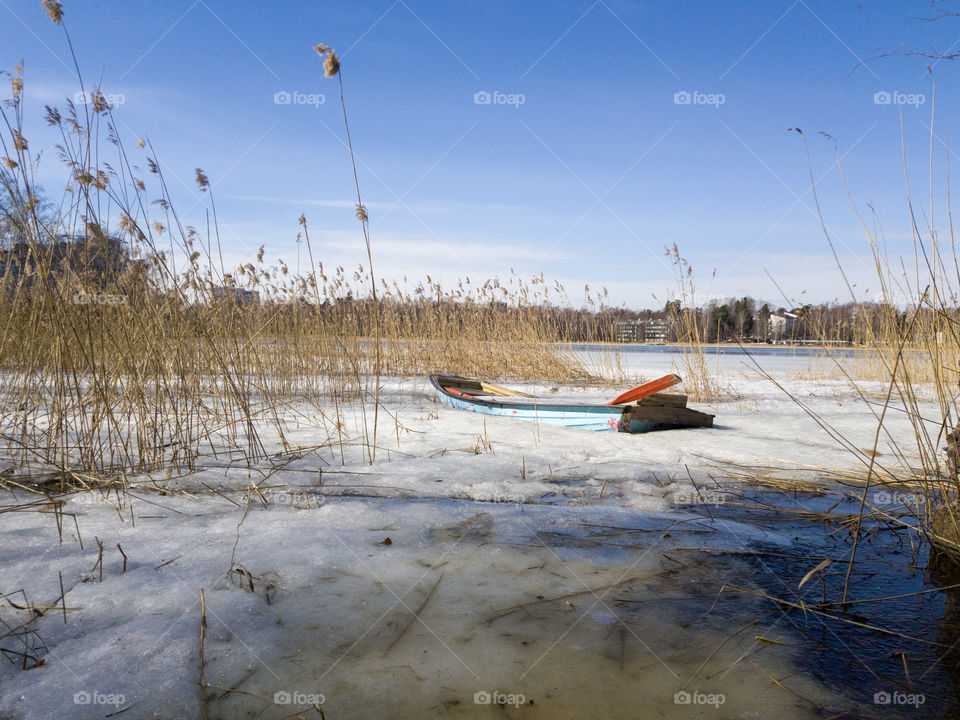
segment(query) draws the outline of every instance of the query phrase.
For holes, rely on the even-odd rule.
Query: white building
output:
[[[792,337],[794,331],[797,315],[789,312],[772,314],[769,318],[768,333],[770,338],[776,340],[780,340]]]
[[[617,342],[625,343],[636,342],[665,343],[669,337],[670,325],[667,321],[655,319],[647,320],[635,320],[614,322],[614,337]]]

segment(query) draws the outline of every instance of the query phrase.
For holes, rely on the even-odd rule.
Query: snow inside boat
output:
[[[713,426],[713,415],[686,408],[687,396],[682,394],[670,394],[659,392],[640,399],[634,404],[588,404],[566,401],[544,400],[531,395],[470,378],[442,375],[431,375],[430,380],[442,402],[452,407],[487,414],[587,430],[639,433],[665,429]]]

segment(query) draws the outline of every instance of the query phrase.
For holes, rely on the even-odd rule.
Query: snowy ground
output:
[[[16,605],[52,606],[64,582],[67,612],[53,607],[30,623],[31,634],[5,639],[2,647],[44,658],[42,666],[27,670],[0,660],[0,716],[15,718],[200,718],[200,589],[204,591],[207,624],[203,657],[209,718],[320,716],[313,703],[329,718],[509,717],[526,718],[589,717],[810,717],[817,706],[847,708],[870,699],[839,696],[803,670],[788,628],[777,626],[771,643],[757,641],[749,599],[710,613],[713,598],[700,575],[675,562],[698,548],[790,547],[791,536],[737,521],[711,520],[689,506],[698,493],[711,502],[730,489],[729,465],[777,467],[782,475],[814,477],[818,468],[857,468],[858,460],[832,440],[805,411],[735,356],[718,361],[722,384],[736,395],[711,406],[695,406],[716,414],[716,428],[632,435],[583,432],[483,416],[441,407],[424,378],[386,381],[376,464],[365,463],[363,448],[318,433],[319,422],[291,414],[287,442],[304,449],[249,469],[212,458],[193,476],[132,479],[157,482],[166,493],[135,486],[123,505],[112,495],[76,494],[66,504],[61,541],[55,514],[41,510],[0,513],[0,590]],[[873,448],[877,407],[856,398],[846,381],[797,377],[811,371],[811,358],[764,357],[759,362],[813,412],[825,418],[857,448]],[[630,355],[631,369],[646,380],[673,369],[674,355]],[[610,390],[528,387],[539,394],[608,400]],[[3,606],[0,618],[11,627],[26,620],[26,611]],[[913,435],[902,414],[892,413],[891,432]],[[878,461],[893,461],[893,452],[882,438]],[[31,495],[7,495],[5,506],[27,502]],[[872,402],[879,402],[885,387],[866,387]],[[265,502],[247,491],[255,483]],[[102,578],[97,541],[103,544]],[[359,418],[347,432],[356,438]]]

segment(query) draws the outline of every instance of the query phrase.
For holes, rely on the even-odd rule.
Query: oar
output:
[[[635,387],[625,392],[606,404],[611,405],[625,404],[645,398],[667,389],[681,382],[681,378],[675,374],[670,374],[660,378]]]
[[[494,395],[510,397],[519,397],[534,398],[535,396],[518,391],[513,390],[501,386],[488,383],[481,381],[480,384],[483,391],[490,393]]]

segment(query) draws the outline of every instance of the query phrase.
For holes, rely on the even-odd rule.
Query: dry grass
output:
[[[866,349],[835,363],[840,373],[849,379],[865,401],[871,391],[860,386],[863,379],[882,384],[883,405],[876,411],[877,425],[873,447],[864,449],[867,470],[860,501],[861,516],[868,509],[867,494],[871,486],[898,480],[876,462],[878,446],[882,437],[891,438],[885,422],[891,409],[907,414],[914,434],[892,440],[905,466],[914,468],[899,479],[919,484],[924,498],[915,511],[920,527],[935,544],[949,545],[953,538],[960,538],[960,518],[956,511],[960,488],[957,469],[957,455],[949,457],[944,454],[945,445],[958,426],[958,373],[960,369],[960,311],[960,265],[957,260],[948,183],[945,200],[947,230],[943,234],[936,229],[933,216],[934,190],[930,187],[930,207],[918,214],[910,189],[909,174],[905,168],[910,225],[913,233],[913,258],[889,258],[874,223],[866,223],[848,189],[848,196],[868,242],[884,303],[871,311],[866,305],[857,323],[858,339]],[[852,298],[856,296],[834,249],[833,239],[821,215],[821,226]],[[853,559],[860,534],[858,525],[854,534]],[[918,223],[918,215],[929,219],[925,230]],[[815,183],[812,188],[819,212]],[[843,444],[850,444],[846,438],[837,438]]]
[[[467,277],[450,289],[429,278],[412,288],[374,278],[366,212],[357,190],[357,210],[368,252],[367,267],[327,269],[311,243],[307,218],[301,217],[296,265],[266,259],[263,247],[255,259],[238,267],[224,266],[213,187],[202,169],[195,172],[199,189],[206,195],[211,222],[204,232],[189,226],[177,212],[150,142],[128,149],[119,140],[113,108],[78,76],[89,104],[46,107],[46,121],[60,133],[58,152],[69,177],[58,206],[46,209],[35,177],[36,161],[24,132],[23,82],[19,68],[11,76],[11,98],[0,110],[0,181],[8,240],[0,256],[0,479],[9,482],[25,477],[47,488],[124,484],[126,475],[164,468],[189,472],[203,453],[230,451],[252,464],[266,457],[260,435],[269,430],[286,449],[282,408],[298,401],[314,405],[343,448],[345,407],[360,408],[367,458],[374,461],[381,375],[419,375],[442,372],[501,378],[570,382],[590,379],[589,369],[557,343],[583,334],[584,313],[571,315],[556,308],[567,299],[562,286],[539,277],[473,282]],[[68,33],[57,3],[51,3],[50,17]],[[325,55],[325,74],[338,76],[339,64]]]
[[[682,364],[681,373],[689,396],[696,402],[716,402],[729,393],[723,389],[718,380],[719,373],[710,367],[707,353],[704,348],[708,334],[703,324],[705,316],[695,308],[697,295],[693,269],[687,261],[681,257],[677,246],[673,245],[667,252],[673,263],[679,294],[680,307],[672,312],[675,331],[678,343],[681,348]]]

